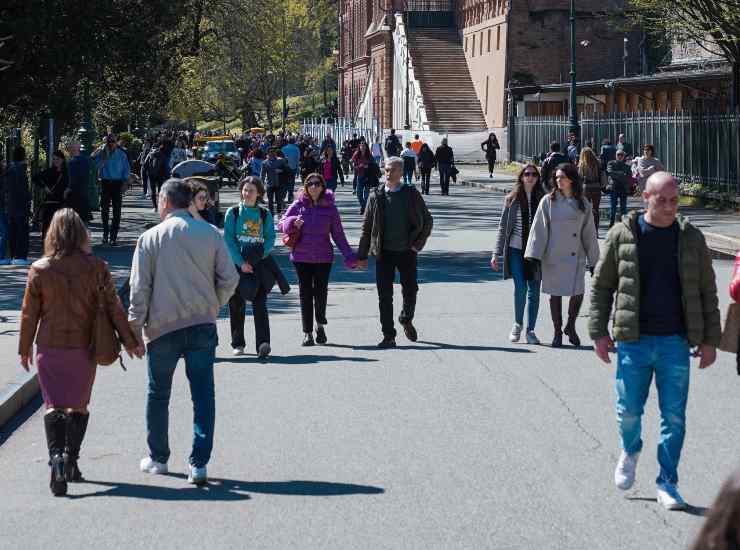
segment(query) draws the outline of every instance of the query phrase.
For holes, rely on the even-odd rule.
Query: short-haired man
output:
[[[101,185],[101,195],[100,202],[101,218],[103,226],[103,244],[116,245],[120,223],[123,193],[130,174],[130,165],[126,152],[119,148],[116,138],[113,134],[106,136],[104,146],[93,152],[92,157],[96,164]],[[112,222],[109,226],[109,214],[111,203],[113,209]]]
[[[614,346],[608,327],[614,295],[617,294],[612,332],[617,343],[617,370],[616,375],[617,417],[622,446],[622,452],[615,471],[614,479],[618,489],[627,490],[633,485],[638,457],[642,448],[641,419],[653,376],[656,382],[661,419],[661,434],[658,451],[657,501],[667,509],[683,509],[687,506],[678,491],[678,466],[685,433],[685,415],[688,396],[691,347],[700,359],[699,369],[713,365],[721,331],[716,284],[710,253],[701,231],[677,214],[679,201],[678,186],[673,176],[666,172],[657,172],[649,178],[643,196],[648,208],[642,212],[634,211],[609,231],[593,278],[589,329],[598,357],[606,363],[610,363],[609,352]]]
[[[70,155],[70,159],[68,164],[69,182],[69,194],[67,198],[67,202],[78,214],[81,218],[87,222],[91,220],[88,198],[88,192],[90,177],[90,164],[89,159],[82,155],[79,141],[73,141],[68,144],[67,149]]]
[[[236,288],[239,278],[224,241],[217,229],[204,221],[194,219],[188,211],[191,200],[191,188],[184,180],[168,179],[161,188],[158,206],[162,222],[144,233],[138,240],[132,263],[129,321],[137,331],[143,330],[147,351],[149,382],[146,414],[149,455],[141,460],[141,471],[156,474],[166,473],[170,450],[168,439],[168,409],[173,375],[179,359],[183,356],[192,397],[194,416],[192,452],[188,464],[188,482],[202,484],[207,480],[206,466],[211,456],[215,421],[215,404],[213,368],[217,343],[216,318],[221,307],[226,304]]]
[[[412,323],[414,315],[418,289],[417,276],[417,255],[423,248],[432,230],[433,219],[420,193],[414,186],[402,185],[403,161],[400,157],[391,157],[385,162],[386,184],[378,187],[371,193],[364,217],[358,251],[358,257],[362,267],[366,266],[369,252],[376,256],[376,282],[379,298],[379,307],[383,338],[377,347],[392,348],[396,346],[395,338],[396,334],[393,317],[393,288],[396,270],[398,270],[402,287],[403,305],[399,320],[408,339],[413,342],[417,340],[417,332]]]
[[[553,189],[554,183],[552,179],[555,173],[555,168],[561,164],[570,162],[570,158],[561,152],[560,142],[556,141],[552,141],[549,148],[549,153],[543,161],[541,171],[541,180],[546,190]]]

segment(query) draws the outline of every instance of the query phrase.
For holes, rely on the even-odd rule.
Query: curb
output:
[[[707,244],[711,251],[718,255],[721,259],[734,259],[736,254],[740,249],[740,238],[736,238],[711,232],[701,231],[705,236]],[[485,183],[472,180],[461,180],[458,183],[464,186],[480,188],[487,191],[508,193],[512,187],[493,183]]]
[[[36,372],[24,373],[18,377],[12,382],[5,385],[0,391],[0,428],[14,417],[21,409],[38,395],[40,389]]]

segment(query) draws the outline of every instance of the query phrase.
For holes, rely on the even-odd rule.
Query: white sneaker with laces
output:
[[[636,468],[639,456],[639,453],[629,454],[623,451],[622,452],[614,473],[614,480],[617,487],[622,490],[628,490],[633,486],[635,479]]]
[[[151,474],[160,475],[168,473],[168,468],[166,463],[162,463],[155,461],[150,457],[147,456],[141,460],[140,464],[140,468],[142,472]]]
[[[684,510],[688,508],[687,504],[681,496],[675,484],[667,483],[661,483],[657,485],[657,500],[666,510]]]
[[[234,356],[243,356],[244,354],[244,347],[236,347],[238,348],[234,348],[232,352]]]
[[[521,336],[522,330],[522,325],[518,324],[519,323],[514,323],[511,332],[509,336],[509,340],[513,343],[514,343],[518,342]]]
[[[534,331],[527,331],[526,336],[526,338],[527,344],[534,345],[540,345],[541,343]]]
[[[202,485],[207,483],[207,470],[206,466],[201,467],[197,467],[193,465],[188,463],[188,483],[198,485]]]

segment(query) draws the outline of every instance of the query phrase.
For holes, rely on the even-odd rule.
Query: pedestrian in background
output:
[[[417,331],[413,324],[418,289],[417,274],[417,255],[423,248],[432,230],[433,219],[421,195],[414,186],[402,185],[403,161],[400,157],[391,157],[385,161],[386,184],[376,188],[371,195],[364,217],[357,255],[362,268],[367,267],[368,254],[376,256],[376,282],[379,298],[379,306],[383,340],[378,344],[379,348],[394,348],[396,332],[393,319],[393,289],[396,271],[398,271],[402,288],[403,304],[399,320],[408,339],[414,343],[418,337]]]
[[[569,158],[560,152],[560,143],[556,141],[552,141],[549,148],[549,152],[544,159],[542,163],[541,174],[542,181],[546,191],[551,191],[556,187],[553,178],[555,168],[561,164],[570,162]]]
[[[617,150],[615,160],[609,162],[607,166],[607,172],[609,180],[608,190],[610,194],[610,218],[609,229],[615,224],[617,213],[619,207],[620,220],[627,214],[627,198],[631,190],[632,184],[631,167],[625,162],[626,154],[623,150]]]
[[[584,199],[582,182],[575,166],[568,162],[556,167],[553,189],[541,202],[534,219],[524,257],[542,262],[542,291],[550,296],[550,308],[554,331],[552,347],[561,348],[563,332],[567,335],[572,346],[580,347],[580,339],[576,331],[576,322],[583,300],[585,289],[584,279],[587,266],[592,270],[598,260],[599,250],[590,202]],[[569,296],[567,325],[563,331],[562,296]]]
[[[629,490],[634,482],[637,463],[642,448],[641,421],[653,377],[656,382],[661,420],[661,433],[657,456],[660,470],[656,483],[658,503],[670,510],[686,509],[686,504],[678,490],[678,466],[685,435],[691,353],[700,358],[699,369],[707,368],[714,363],[721,336],[721,326],[716,284],[711,255],[702,232],[678,214],[679,190],[675,178],[667,172],[659,172],[649,177],[643,197],[647,207],[644,212],[633,212],[609,231],[592,283],[589,330],[598,358],[610,364],[609,353],[617,342],[617,369],[616,373],[617,417],[622,450],[614,475],[615,485],[622,490]],[[614,320],[612,327],[613,341],[608,327],[610,318]],[[617,297],[612,313],[615,292]]]
[[[406,145],[408,146],[412,149],[417,156],[420,153],[422,145],[424,144],[424,141],[420,138],[419,134],[415,134],[414,139],[410,141],[410,145]]]
[[[325,182],[326,188],[332,191],[336,191],[337,183],[339,180],[344,187],[344,173],[340,163],[333,149],[328,148],[323,151],[320,170]]]
[[[56,211],[64,207],[70,194],[69,189],[69,177],[66,159],[63,152],[56,150],[52,155],[52,166],[33,177],[33,183],[43,189],[44,193],[44,201],[42,207],[42,240],[44,239],[49,226]]]
[[[97,167],[101,193],[100,205],[103,228],[103,244],[116,245],[120,224],[123,194],[130,174],[130,166],[126,153],[118,148],[115,136],[109,134],[105,139],[104,146],[92,153],[92,157]],[[113,208],[112,223],[109,222],[111,203]]]
[[[539,340],[534,332],[538,315],[541,274],[537,261],[524,259],[524,253],[534,218],[544,193],[536,166],[529,164],[522,169],[512,190],[506,197],[502,214],[499,224],[498,234],[491,261],[491,267],[496,271],[500,270],[499,257],[503,261],[504,279],[513,278],[514,284],[514,314],[515,320],[509,338],[511,342],[518,342],[523,328],[525,307],[528,303],[528,322],[526,332],[526,340],[528,344],[540,344]]]
[[[412,142],[406,142],[405,147],[401,154],[404,163],[403,172],[403,178],[404,184],[410,185],[414,185],[414,175],[416,171],[417,159],[417,154],[411,146]]]
[[[207,465],[212,454],[215,420],[215,395],[213,369],[218,342],[216,321],[220,308],[227,303],[238,282],[238,277],[223,239],[215,227],[192,216],[188,211],[192,201],[191,187],[186,181],[171,178],[162,186],[158,203],[161,222],[141,235],[137,242],[131,267],[129,320],[138,335],[143,333],[146,344],[148,373],[149,377],[146,413],[148,455],[140,461],[140,471],[152,474],[167,474],[170,451],[168,435],[169,403],[173,376],[179,359],[184,358],[187,377],[190,385],[193,413],[193,444],[187,467],[188,483],[201,484],[207,482]]]
[[[82,155],[80,149],[80,144],[77,140],[68,144],[67,149],[70,155],[70,159],[68,164],[69,182],[69,195],[67,200],[67,204],[76,211],[81,218],[86,222],[91,221],[92,217],[90,211],[88,195],[89,194],[90,168],[91,165],[89,159]]]
[[[324,178],[319,174],[312,174],[306,178],[303,191],[296,201],[289,207],[279,224],[280,231],[293,237],[295,243],[291,250],[290,259],[293,263],[299,280],[299,289],[303,334],[303,346],[314,346],[313,331],[314,314],[317,325],[315,343],[323,344],[327,342],[325,327],[328,323],[326,314],[329,278],[334,258],[332,239],[343,254],[346,268],[354,269],[357,265],[357,258],[347,242],[333,191],[327,188]]]
[[[605,171],[609,163],[610,162],[616,159],[617,148],[612,144],[610,139],[607,137],[602,140],[602,143],[599,156],[601,168]]]
[[[500,145],[496,136],[495,133],[491,132],[488,137],[488,139],[481,144],[481,148],[485,155],[488,164],[489,178],[492,178],[497,158],[497,150],[500,149]]]
[[[382,147],[377,137],[373,141],[371,148],[371,153],[374,160],[376,164],[380,165],[383,159],[383,154]]]
[[[421,176],[421,180],[422,194],[429,195],[430,189],[430,179],[433,166],[434,168],[435,156],[428,144],[424,143],[421,148],[418,160],[419,171]]]
[[[618,151],[622,150],[625,154],[625,161],[630,161],[632,157],[633,152],[632,145],[627,142],[624,134],[619,134],[616,147]]]
[[[389,135],[385,141],[385,149],[387,157],[397,156],[401,153],[402,149],[401,142],[399,138],[396,134],[396,130],[392,128]]]
[[[143,357],[144,349],[129,324],[106,262],[92,256],[88,232],[81,218],[70,207],[56,210],[46,231],[43,257],[32,265],[29,271],[21,312],[19,351],[21,364],[27,372],[34,362],[33,343],[37,343],[35,357],[39,383],[45,407],[44,422],[51,469],[50,488],[55,497],[66,494],[68,482],[82,482],[83,477],[77,463],[89,420],[88,406],[96,373],[96,365],[90,350],[98,304],[102,302],[129,356]]]
[[[632,160],[632,165],[633,173],[637,178],[638,187],[640,192],[644,191],[647,180],[652,174],[664,170],[664,167],[660,161],[654,155],[654,145],[648,144],[643,147],[643,155]]]
[[[440,146],[435,150],[434,164],[436,165],[439,175],[441,191],[441,195],[445,196],[449,194],[449,183],[451,175],[451,170],[454,164],[454,153],[452,149],[448,144],[447,138],[443,138]]]
[[[289,173],[286,174],[286,179],[288,183],[287,188],[287,199],[289,203],[292,203],[294,194],[295,180],[299,173],[299,167],[300,163],[301,151],[295,143],[295,138],[290,136],[287,143],[281,148],[288,167]]]
[[[366,142],[362,141],[359,145],[357,150],[352,158],[353,172],[356,178],[356,190],[358,201],[360,205],[360,215],[364,214],[369,194],[369,189],[366,184],[367,180],[367,170],[369,165],[373,160]]]
[[[599,209],[601,198],[601,172],[598,159],[591,148],[584,147],[581,151],[578,163],[578,172],[584,187],[584,196],[591,203],[593,216],[597,236],[598,238],[598,232],[600,213]]]
[[[283,211],[283,194],[281,186],[282,181],[281,179],[283,171],[288,170],[287,162],[283,158],[279,158],[277,154],[279,149],[272,146],[268,151],[268,157],[263,163],[261,169],[261,181],[264,182],[268,199],[268,207],[272,216],[275,216],[277,209],[277,216]]]
[[[30,230],[29,225],[29,214],[31,210],[31,196],[25,159],[27,154],[22,146],[16,146],[13,152],[12,161],[9,165],[5,175],[5,205],[8,228],[8,240],[11,265],[27,265],[31,263],[28,259]]]
[[[252,305],[255,331],[255,347],[259,358],[264,359],[271,353],[269,319],[267,305],[267,297],[275,282],[274,272],[268,266],[267,261],[273,249],[275,240],[275,231],[272,214],[263,205],[265,190],[260,178],[248,177],[239,182],[240,203],[230,208],[225,215],[224,236],[232,261],[240,274],[251,274],[253,285],[250,289],[251,295],[246,295],[247,287],[240,285],[229,300],[231,343],[234,356],[243,355],[245,346],[244,329],[246,310],[246,301],[251,301]]]
[[[301,167],[301,179],[305,182],[306,177],[310,174],[318,172],[320,169],[320,164],[315,160],[313,155],[311,149],[307,147],[304,149],[302,158]],[[347,173],[343,169],[343,173]]]

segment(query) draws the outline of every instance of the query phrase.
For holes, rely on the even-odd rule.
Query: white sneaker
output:
[[[244,354],[244,347],[238,347],[233,349],[232,354],[235,356],[243,356]]]
[[[166,463],[162,463],[155,461],[150,457],[147,456],[141,460],[140,464],[140,468],[142,472],[158,475],[160,475],[168,473],[168,468]]]
[[[150,211],[153,213],[158,213],[158,209],[156,208],[154,208]]]
[[[669,483],[659,483],[657,486],[657,500],[666,510],[684,510],[689,507],[679,493],[676,485]]]
[[[511,332],[509,336],[509,340],[513,343],[518,342],[521,336],[522,330],[522,325],[518,324],[519,323],[514,323]]]
[[[526,336],[526,338],[527,344],[534,345],[540,345],[541,343],[534,331],[527,331]]]
[[[628,490],[633,486],[635,479],[636,468],[640,452],[632,454],[628,454],[623,451],[622,452],[614,473],[614,480],[617,487],[622,490]]]
[[[188,463],[188,483],[198,485],[203,485],[207,483],[207,470],[206,466],[201,467],[197,467],[193,465]]]

